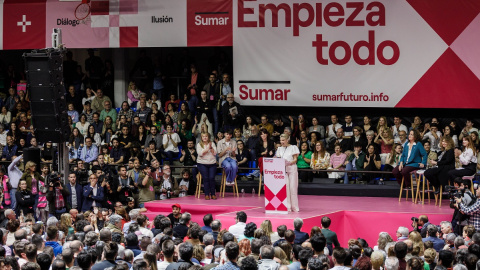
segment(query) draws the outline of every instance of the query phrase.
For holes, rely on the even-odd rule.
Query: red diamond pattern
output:
[[[480,97],[480,81],[475,75],[453,51],[449,47],[445,52],[420,79],[395,107],[416,108],[420,107],[427,108],[477,108]]]
[[[433,1],[425,0],[406,0],[418,13],[437,33],[448,45],[451,45],[454,41],[464,30],[480,12],[480,1],[470,0],[437,0]]]

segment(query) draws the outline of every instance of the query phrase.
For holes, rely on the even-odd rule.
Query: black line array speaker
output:
[[[33,161],[37,166],[37,171],[39,172],[41,168],[40,167],[40,159],[41,161],[40,149],[38,148],[24,148],[23,150],[23,154],[24,164],[25,164],[29,161]]]
[[[60,143],[67,141],[70,134],[70,128],[68,124],[68,120],[67,107],[65,99],[66,92],[63,82],[63,50],[45,49],[40,50],[35,50],[30,53],[26,53],[23,55],[25,62],[27,82],[27,87],[29,91],[31,103],[32,121],[35,131],[35,135],[40,142],[45,142],[50,141]]]

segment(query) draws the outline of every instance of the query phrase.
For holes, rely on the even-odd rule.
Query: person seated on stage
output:
[[[392,148],[392,152],[386,157],[386,163],[383,169],[383,171],[390,172],[399,164],[400,158],[403,151],[403,146],[399,144],[394,144],[396,145]],[[381,176],[379,184],[382,185],[384,180],[388,179],[392,176],[389,174],[385,174]]]
[[[472,126],[474,125],[474,124],[472,119],[467,119],[466,124],[466,125],[462,130],[459,136],[459,140],[461,140],[465,137],[469,135],[473,132],[476,131],[478,134],[478,129]]]
[[[335,153],[330,156],[330,164],[328,169],[331,170],[345,170],[345,165],[346,159],[347,157],[345,153],[342,153],[340,145],[336,145],[334,149],[335,149]],[[329,178],[335,179],[335,183],[340,183],[341,179],[345,176],[343,172],[328,172],[329,176]]]
[[[432,167],[434,166],[432,162],[433,161],[437,160],[437,154],[436,152],[431,150],[431,144],[429,141],[425,141],[424,144],[425,151],[426,151],[428,156],[427,161],[427,165],[426,167],[427,169]]]
[[[323,170],[327,169],[330,163],[330,155],[326,150],[323,141],[319,141],[315,144],[314,148],[315,146],[312,156],[310,166],[313,170]],[[321,178],[327,178],[328,176],[326,172],[313,171],[313,175],[317,175]]]
[[[294,219],[294,231],[295,237],[294,244],[298,244],[300,245],[308,239],[309,237],[308,233],[300,231],[303,225],[304,224],[302,219],[297,217],[297,218]]]
[[[234,184],[238,170],[237,161],[235,157],[237,148],[236,142],[232,138],[233,133],[232,130],[227,130],[224,134],[224,138],[218,142],[217,146],[217,150],[219,161],[220,166],[224,169],[226,180],[226,185],[229,186],[235,185]]]
[[[352,124],[352,116],[347,114],[345,117],[345,124],[341,126],[344,131],[344,136],[345,138],[349,138],[353,137],[354,133],[353,134],[353,129],[355,126],[353,122]]]
[[[353,151],[353,146],[352,141],[350,138],[346,138],[344,137],[344,133],[342,128],[338,128],[336,134],[336,139],[332,141],[332,139],[329,144],[330,145],[332,146],[331,150],[334,150],[334,148],[336,145],[340,145],[342,152],[346,153],[348,156],[350,153],[350,151]]]
[[[376,137],[374,142],[381,146],[380,147],[380,153],[376,152],[376,154],[380,154],[382,164],[386,164],[386,156],[392,151],[393,143],[394,145],[394,140],[391,129],[385,129],[382,127],[380,127],[380,131]]]
[[[312,153],[309,149],[307,141],[300,144],[300,153],[298,157],[297,164],[297,168],[300,169],[309,169],[310,167],[312,157]],[[299,171],[298,174],[299,179],[303,182],[313,182],[313,172],[310,170],[306,171]]]
[[[266,114],[263,114],[260,119],[261,119],[261,123],[258,126],[258,130],[265,129],[268,131],[270,137],[272,134],[274,129],[272,124],[268,122],[268,118]]]
[[[464,150],[462,151],[458,149],[454,150],[456,161],[458,161],[463,169],[454,169],[449,171],[448,173],[450,180],[454,180],[457,177],[470,176],[475,174],[477,165],[476,150],[472,140],[470,136],[467,136],[462,139],[462,143]]]
[[[363,134],[363,129],[359,126],[355,126],[353,129],[353,135],[351,139],[353,144],[354,144],[357,142],[359,142],[360,143],[362,147],[362,151],[366,151],[367,142],[364,132]]]
[[[379,171],[381,167],[381,160],[380,156],[376,153],[373,145],[370,145],[367,150],[367,152],[364,163],[364,170],[367,171]],[[376,176],[376,174],[369,173],[365,173],[365,176],[367,183],[372,181]]]
[[[426,166],[428,156],[423,146],[420,142],[420,136],[419,132],[415,130],[411,130],[409,133],[409,142],[405,144],[399,164],[392,172],[398,183],[401,184],[403,178],[405,188],[411,188],[411,179],[410,174],[412,171],[425,168]]]
[[[351,170],[358,171],[356,170],[362,171],[364,167],[364,164],[366,155],[362,150],[362,145],[358,142],[357,141],[354,145],[354,150],[355,151],[350,154],[345,162],[345,169],[346,173],[344,175],[344,184],[349,184],[349,175],[348,171],[353,171]],[[357,177],[356,181],[358,182],[362,181],[362,174],[360,173],[351,173],[352,177]]]
[[[388,125],[387,118],[385,116],[381,116],[378,121],[376,131],[376,135],[381,134],[383,133],[380,131],[390,129],[390,127]]]
[[[163,198],[167,199],[168,198],[168,194],[169,192],[171,197],[178,197],[180,190],[178,183],[175,177],[172,176],[171,169],[169,165],[164,165],[163,168],[163,176],[161,177],[160,188],[161,197],[163,200]]]
[[[336,137],[336,133],[338,129],[342,127],[342,126],[338,121],[337,115],[333,114],[331,116],[331,123],[333,124],[328,125],[326,129],[325,136],[327,143],[330,139],[334,139]]]

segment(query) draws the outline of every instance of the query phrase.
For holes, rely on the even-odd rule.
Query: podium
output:
[[[285,159],[281,158],[263,158],[264,191],[265,197],[265,212],[272,214],[288,214],[287,189],[286,181],[287,179],[285,168],[286,166]]]

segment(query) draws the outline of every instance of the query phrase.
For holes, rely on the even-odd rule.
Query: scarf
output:
[[[65,208],[65,202],[62,194],[59,188],[57,186],[55,189],[55,197],[56,195],[55,206],[57,210],[59,210]]]
[[[8,176],[4,175],[3,178],[3,189],[5,205],[11,205],[11,198],[9,192],[8,186],[6,181],[8,178]]]

